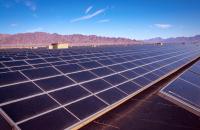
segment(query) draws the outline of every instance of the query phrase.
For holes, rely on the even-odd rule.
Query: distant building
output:
[[[154,44],[157,45],[163,46],[162,45],[164,44],[162,42],[158,42]]]
[[[50,44],[48,48],[51,49],[64,49],[69,48],[69,44],[67,43],[52,43],[51,46]]]

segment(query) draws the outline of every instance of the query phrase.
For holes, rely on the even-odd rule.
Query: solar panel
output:
[[[23,61],[11,61],[7,62],[4,62],[2,63],[8,67],[16,66],[27,65],[27,63]]]
[[[37,96],[33,98],[27,99],[17,102],[9,104],[6,105],[1,108],[16,122],[20,121],[26,118],[33,116],[42,112],[45,111],[52,109],[59,106],[58,105],[53,99],[52,99],[47,95],[40,95],[42,96]]]
[[[89,61],[91,62],[86,62],[80,63],[81,67],[82,65],[83,67],[88,69],[93,68],[100,67],[102,65],[100,64],[99,63],[94,61]]]
[[[0,103],[3,103],[11,101],[22,98],[30,96],[34,94],[41,93],[42,91],[35,85],[31,82],[26,82],[24,83],[11,85],[7,87],[4,87],[0,89]]]
[[[17,72],[12,72],[2,73],[0,74],[0,78],[1,80],[0,85],[5,85],[14,83],[23,81],[27,80],[27,78],[21,74],[22,73],[15,71]]]
[[[113,65],[108,67],[110,68],[110,69],[115,71],[118,72],[125,70],[126,70],[126,68],[120,65]]]
[[[57,89],[67,86],[74,84],[74,82],[72,80],[65,76],[55,76],[57,77],[45,78],[47,79],[42,79],[35,81],[34,82],[40,87],[44,90],[47,91],[55,89]]]
[[[50,93],[50,95],[60,103],[62,104],[66,104],[77,100],[87,96],[91,94],[90,93],[80,86],[79,85],[75,85],[75,86],[65,88],[61,90]]]
[[[120,100],[127,95],[128,94],[126,94],[121,91],[120,91],[116,88],[112,88],[110,89],[109,89],[98,94],[96,95],[99,97],[108,103],[108,104],[112,104]]]
[[[7,68],[2,68],[1,70],[0,68],[0,73],[11,71]]]
[[[161,90],[160,91],[159,95],[172,102],[178,105],[195,114],[199,116],[200,116],[200,75],[199,71],[194,72],[194,68],[199,68],[196,70],[199,70],[200,68],[199,64],[200,62],[199,62],[195,64],[182,74],[172,82],[165,87]]]
[[[81,72],[70,74],[68,76],[77,82],[82,82],[96,78],[96,76],[90,72],[88,71],[83,71]]]
[[[126,81],[126,78],[118,74],[114,74],[116,75],[112,75],[104,78],[104,80],[105,80],[113,85],[115,85],[123,82]]]
[[[101,77],[102,76],[108,75],[113,73],[115,72],[110,69],[106,67],[102,67],[104,68],[93,69],[90,71],[97,75]]]
[[[70,64],[66,65],[57,66],[55,67],[61,71],[61,72],[66,73],[70,73],[82,70],[83,68],[80,66],[76,64]]]
[[[19,127],[23,130],[40,130],[38,129],[47,130],[61,130],[69,127],[79,121],[68,112],[63,108],[60,108],[50,112],[42,116],[37,117],[24,123],[20,124],[19,123]]]
[[[137,45],[125,47],[121,46],[92,48],[82,49],[82,48],[58,50],[22,50],[14,52],[0,53],[2,57],[5,56],[8,58],[0,58],[0,67],[6,71],[0,71],[0,109],[6,117],[13,121],[10,123],[17,128],[15,129],[28,130],[44,129],[53,130],[57,130],[77,128],[86,122],[99,116],[140,92],[149,87],[154,83],[167,76],[171,73],[199,56],[199,48],[191,46],[175,45],[174,46],[166,45],[161,47],[150,45],[135,46]],[[8,61],[17,64],[13,66],[5,65]],[[26,57],[21,59],[15,57]],[[22,62],[27,64],[21,64]]]
[[[18,66],[10,68],[12,71],[22,70],[34,68],[33,67],[28,65],[26,66]]]
[[[82,86],[89,90],[90,91],[94,93],[108,88],[112,86],[112,85],[105,81],[106,80],[99,79],[97,80],[96,80],[82,84]]]
[[[118,88],[124,92],[128,94],[133,94],[131,93],[135,92],[141,88],[141,86],[133,82],[129,81],[130,82],[127,82],[123,84],[117,86],[117,88]]]
[[[65,107],[73,113],[80,119],[82,120],[83,119],[92,115],[93,114],[94,114],[100,110],[101,110],[107,106],[107,104],[106,104],[101,100],[95,96],[91,96],[89,97],[84,99],[78,102],[73,103]]]
[[[28,62],[30,64],[36,64],[40,63],[44,63],[46,62],[42,59],[30,59],[25,61]]]
[[[36,68],[47,67],[51,66],[51,64],[45,63],[41,64],[39,64],[31,65]]]
[[[45,68],[31,69],[27,70],[23,70],[22,73],[26,75],[28,78],[33,79],[37,79],[46,77],[50,76],[59,75],[60,74],[57,70],[52,67],[43,67]]]

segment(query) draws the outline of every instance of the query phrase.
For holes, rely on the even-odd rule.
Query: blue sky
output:
[[[191,36],[200,34],[200,0],[0,0],[0,33],[7,33],[11,34],[27,32],[37,32],[35,31],[64,34],[82,34],[91,35],[93,34],[102,36],[123,37],[138,39],[146,39],[156,37],[161,37],[165,38],[169,37],[186,36]]]

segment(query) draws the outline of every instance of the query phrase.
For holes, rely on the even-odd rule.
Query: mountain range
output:
[[[123,38],[117,37],[119,38],[113,37],[105,37],[93,35],[83,35],[79,34],[67,35],[62,35],[54,33],[53,34],[44,32],[35,32],[33,33],[28,33],[8,34],[0,34],[0,46],[33,46],[31,45],[38,46],[45,46],[49,45],[53,43],[62,42],[66,42],[70,44],[68,45],[75,46],[95,45],[100,45],[117,44],[115,45],[122,44],[127,44],[146,43],[153,43],[157,42],[170,43],[195,43],[200,42],[200,35],[198,35],[191,37],[180,37],[170,38],[164,39],[159,37],[145,40],[137,40],[133,39]]]
[[[53,34],[42,32],[36,32],[34,33],[26,33],[12,34],[14,35],[8,34],[0,34],[0,45],[2,46],[6,46],[25,45],[29,46],[32,45],[45,46],[50,44],[60,42],[64,42],[69,43],[69,45],[73,46],[92,45],[97,45],[116,44],[132,44],[140,42],[133,39],[122,38],[104,37],[93,35],[83,35],[79,34],[67,35],[62,35],[54,33]]]
[[[164,39],[160,37],[150,39],[146,40],[142,41],[144,42],[151,43],[161,42],[166,43],[198,43],[199,42],[200,44],[200,35],[195,35],[197,36],[187,37],[182,37],[168,38]]]

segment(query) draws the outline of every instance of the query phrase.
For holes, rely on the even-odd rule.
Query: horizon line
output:
[[[76,35],[91,36],[103,37],[112,38],[121,38],[133,40],[139,40],[137,41],[145,40],[149,40],[159,38],[164,39],[162,40],[173,38],[178,38],[182,37],[187,38],[192,37],[199,36],[200,34],[196,34],[189,36],[182,36],[168,37],[164,38],[159,36],[157,37],[148,38],[144,39],[139,39],[127,37],[115,36],[97,35],[99,34],[85,34],[79,33],[65,34],[53,32],[38,31],[34,31],[36,32],[25,32],[11,33],[1,33],[0,31],[0,35],[15,35],[20,34],[33,33],[31,34],[36,33],[44,33],[53,34],[64,35],[62,36],[67,35]]]

